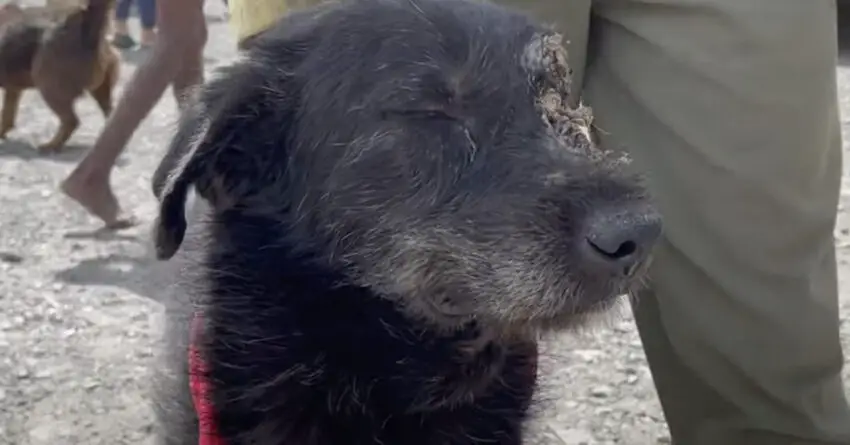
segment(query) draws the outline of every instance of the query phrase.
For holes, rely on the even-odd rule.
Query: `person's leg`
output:
[[[127,22],[129,17],[132,3],[132,0],[118,0],[115,5],[113,25],[113,30],[114,30],[112,38],[113,45],[121,49],[126,49],[135,45],[135,41],[130,36]]]
[[[63,191],[92,214],[105,222],[107,227],[116,228],[128,225],[131,221],[120,216],[120,208],[109,184],[111,170],[138,126],[156,104],[170,83],[178,84],[176,79],[180,79],[180,88],[184,89],[191,78],[186,72],[194,73],[195,82],[200,81],[201,68],[189,65],[201,62],[200,56],[187,58],[187,54],[201,54],[206,38],[206,24],[203,16],[203,0],[170,0],[157,5],[157,22],[159,26],[159,34],[151,54],[138,68],[131,79],[93,147],[62,185]]]
[[[183,54],[183,63],[173,79],[172,84],[173,94],[180,108],[184,106],[187,98],[192,89],[202,84],[204,80],[203,51],[208,35],[206,19],[203,13],[203,0],[200,0],[200,13],[194,16],[194,23],[191,27],[197,31],[194,39],[201,44],[190,47],[187,47]]]
[[[839,337],[836,264],[833,234],[840,183],[842,159],[836,90],[836,21],[834,0],[597,0],[594,6],[583,99],[593,108],[606,145],[631,151],[637,167],[645,170],[665,220],[666,239],[657,252],[652,272],[652,290],[637,299],[634,312],[675,445],[757,445],[850,444],[850,414],[840,376],[843,360]]]
[[[115,5],[114,14],[114,20],[116,28],[116,33],[121,32],[127,33],[127,22],[129,18],[132,0],[118,0]]]
[[[141,27],[140,43],[144,46],[152,46],[156,36],[155,30],[156,24],[156,0],[136,0],[137,7],[139,12]]]

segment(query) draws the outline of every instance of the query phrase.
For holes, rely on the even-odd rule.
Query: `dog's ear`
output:
[[[159,214],[154,229],[154,239],[158,259],[167,259],[173,256],[183,241],[186,229],[185,205],[189,191],[193,187],[200,196],[209,202],[216,211],[223,211],[241,204],[261,190],[270,170],[281,168],[288,117],[286,111],[291,108],[281,86],[286,82],[260,62],[246,60],[221,71],[217,77],[201,88],[183,112],[166,154],[154,174],[153,189],[160,202]]]
[[[218,75],[200,89],[183,112],[175,135],[153,178],[153,192],[161,202],[154,235],[157,257],[162,260],[172,257],[182,243],[186,230],[185,207],[187,196],[192,186],[217,212],[258,202],[251,201],[271,185],[279,183],[288,162],[288,143],[295,138],[290,134],[299,99],[298,68],[312,49],[324,36],[323,27],[327,27],[326,12],[335,10],[336,6],[326,5],[292,13],[261,34],[252,38],[250,48],[244,51],[241,61],[219,71]]]

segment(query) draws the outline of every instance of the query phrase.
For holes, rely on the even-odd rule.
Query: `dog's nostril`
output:
[[[595,215],[589,220],[588,229],[585,234],[586,241],[589,246],[590,255],[609,263],[628,268],[642,259],[654,245],[661,235],[661,217],[656,213],[639,209],[625,209],[620,211],[610,212],[601,212]]]
[[[633,254],[637,251],[637,244],[631,240],[616,244],[616,242],[612,244],[606,243],[607,240],[597,240],[596,242],[588,237],[589,244],[597,251],[601,254],[614,260],[626,257]]]

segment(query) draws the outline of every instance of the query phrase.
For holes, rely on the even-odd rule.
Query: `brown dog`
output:
[[[0,120],[0,137],[4,137],[14,126],[22,92],[29,88],[37,88],[45,102],[60,120],[60,126],[52,138],[38,147],[42,151],[57,151],[65,144],[80,124],[74,109],[74,102],[87,90],[96,101],[106,117],[112,110],[112,92],[119,74],[119,57],[110,47],[105,36],[108,26],[113,0],[89,0],[87,5],[77,9],[55,22],[40,16],[23,14],[0,25],[0,85],[5,91]]]

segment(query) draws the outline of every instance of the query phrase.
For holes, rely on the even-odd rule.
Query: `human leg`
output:
[[[135,42],[129,34],[129,31],[127,21],[128,21],[132,4],[132,0],[118,0],[115,5],[113,25],[113,31],[114,29],[112,40],[113,45],[121,49],[126,49],[135,45]]]
[[[666,238],[657,253],[652,273],[652,291],[642,294],[633,308],[674,443],[683,445],[850,444],[850,416],[840,375],[844,357],[839,343],[835,253],[833,235],[841,172],[841,148],[835,79],[836,45],[834,0],[767,0],[755,1],[709,0],[597,0],[594,6],[583,99],[594,109],[605,145],[630,150],[638,167],[646,171],[665,220]]]
[[[62,185],[63,191],[94,215],[104,221],[108,227],[117,228],[125,226],[132,221],[120,216],[120,207],[109,185],[109,181],[112,168],[140,123],[149,113],[160,98],[169,84],[175,82],[175,78],[186,68],[186,54],[202,51],[206,33],[206,27],[203,18],[202,0],[172,0],[159,4],[157,22],[160,27],[159,36],[149,57],[138,68],[131,79],[93,147]]]
[[[142,45],[146,46],[150,46],[153,44],[156,34],[155,35],[156,19],[156,0],[136,0],[142,29],[140,39]]]
[[[195,15],[191,19],[192,21],[191,28],[195,30],[194,40],[198,43],[186,48],[183,55],[183,61],[172,82],[173,94],[180,108],[184,106],[187,98],[191,91],[194,87],[203,83],[203,76],[204,72],[203,63],[203,51],[207,38],[207,29],[205,16],[203,14],[203,0],[200,0],[200,13]]]

